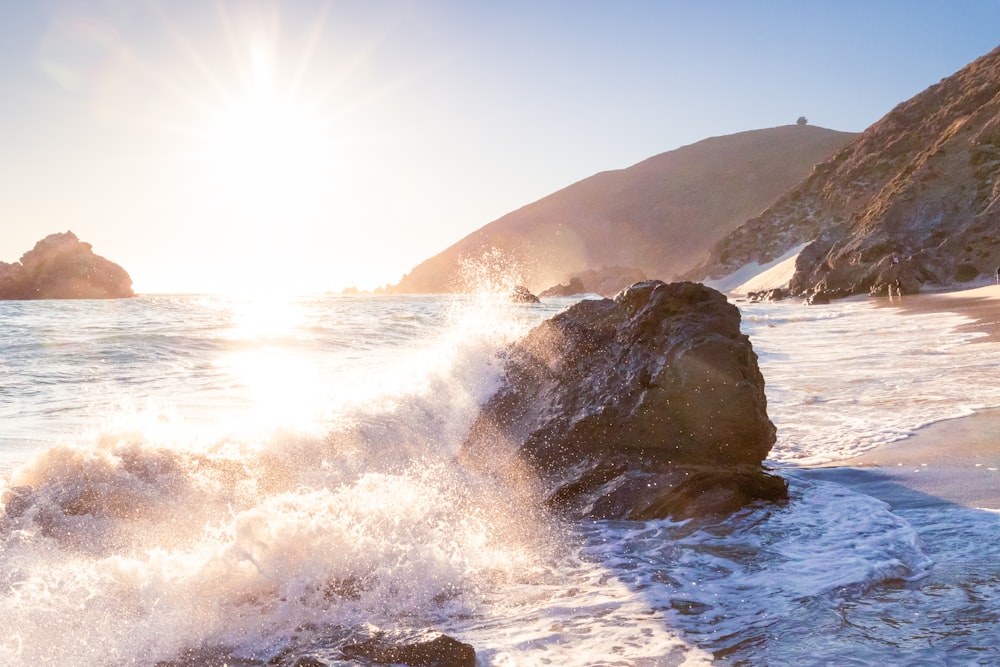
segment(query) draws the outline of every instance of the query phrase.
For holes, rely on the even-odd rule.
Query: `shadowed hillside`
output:
[[[655,156],[626,169],[598,173],[500,218],[417,266],[389,291],[401,293],[427,293],[461,291],[470,287],[462,282],[459,269],[462,258],[477,258],[494,248],[521,267],[521,281],[534,291],[568,280],[572,274],[607,267],[632,267],[651,277],[668,278],[691,269],[719,238],[761,211],[777,197],[806,177],[813,166],[838,150],[857,135],[806,125],[791,125],[712,138]]]
[[[752,262],[766,264],[795,246],[812,241],[799,255],[789,289],[797,295],[825,292],[834,297],[860,293],[884,294],[897,280],[904,293],[918,291],[924,283],[954,284],[993,274],[1000,260],[1000,49],[995,50],[897,107],[813,171],[807,180],[780,198],[759,217],[749,221],[719,242],[712,250],[708,261],[690,273],[691,278],[721,278]]]

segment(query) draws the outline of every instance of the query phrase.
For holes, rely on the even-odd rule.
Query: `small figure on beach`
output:
[[[996,271],[996,276],[997,284],[1000,285],[1000,267],[998,267]]]

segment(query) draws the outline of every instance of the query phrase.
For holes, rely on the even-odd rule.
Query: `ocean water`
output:
[[[768,463],[789,480],[792,499],[784,504],[755,506],[725,520],[561,523],[539,511],[532,480],[487,480],[455,463],[455,455],[478,408],[501,382],[498,349],[573,300],[518,306],[492,295],[457,297],[352,297],[324,295],[279,299],[202,296],[145,296],[123,301],[0,302],[0,666],[204,664],[221,655],[230,664],[265,664],[292,647],[331,665],[351,665],[323,646],[374,632],[441,631],[475,646],[479,665],[1000,665],[1000,513],[926,501],[894,508],[845,486],[803,475],[803,466],[842,459],[910,434],[921,425],[1000,404],[1000,383],[969,381],[998,373],[998,347],[959,329],[964,320],[952,314],[905,315],[858,300],[811,308],[792,303],[744,305],[744,328],[758,353],[779,438]]]

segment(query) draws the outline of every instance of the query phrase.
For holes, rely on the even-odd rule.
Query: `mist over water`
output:
[[[845,658],[883,661],[893,647],[915,656],[921,636],[933,635],[945,657],[997,632],[1000,603],[995,547],[972,551],[948,534],[984,538],[997,528],[997,515],[970,510],[901,512],[843,487],[796,477],[794,464],[840,458],[903,435],[921,424],[1000,402],[1000,394],[962,392],[962,375],[999,357],[955,329],[950,315],[911,319],[858,302],[817,309],[774,303],[744,309],[744,327],[760,357],[779,441],[771,456],[790,479],[793,500],[784,505],[751,508],[728,520],[560,523],[539,510],[532,479],[491,479],[463,468],[454,457],[479,406],[501,382],[498,349],[573,301],[559,298],[538,306],[513,305],[498,297],[304,297],[273,301],[195,296],[149,296],[120,302],[0,302],[0,494],[0,665],[152,665],[196,649],[266,661],[287,648],[373,630],[438,629],[474,646],[483,665],[681,665],[720,664],[825,664]],[[906,612],[946,618],[919,631],[902,623]],[[974,634],[958,641],[947,614],[959,614]],[[960,601],[970,580],[975,580],[976,603]],[[986,646],[976,654],[992,665],[1000,661]]]

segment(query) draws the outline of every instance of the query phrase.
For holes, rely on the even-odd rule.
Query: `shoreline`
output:
[[[882,500],[894,507],[908,507],[938,503],[947,503],[972,508],[1000,511],[1000,406],[975,411],[970,415],[934,422],[917,430],[912,436],[887,444],[849,459],[817,466],[791,469],[792,473],[815,479],[835,481]],[[987,285],[959,291],[935,292],[879,300],[878,306],[898,308],[900,314],[949,311],[972,319],[961,330],[985,334],[980,341],[1000,342],[1000,285]]]
[[[902,315],[909,313],[921,313],[949,311],[969,318],[973,320],[959,330],[984,334],[983,339],[1000,343],[1000,285],[988,284],[961,290],[935,291],[899,297],[877,297],[873,298],[877,306],[900,309]]]

